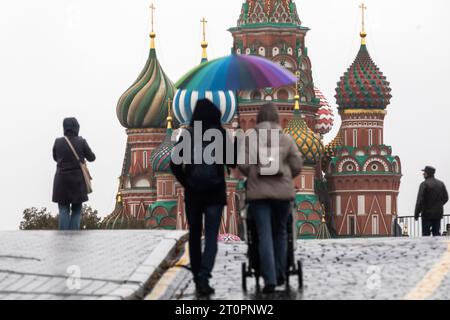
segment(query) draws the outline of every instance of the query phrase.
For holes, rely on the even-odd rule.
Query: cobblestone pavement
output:
[[[138,298],[143,295],[150,278],[168,256],[170,251],[175,248],[180,238],[185,236],[185,232],[155,231],[105,231],[61,232],[15,232],[0,232],[0,299],[16,300],[21,299],[123,299]]]
[[[304,286],[302,291],[298,290],[297,277],[291,277],[291,290],[287,293],[282,286],[275,295],[263,296],[256,293],[254,278],[248,280],[249,289],[247,294],[241,289],[241,264],[246,261],[247,246],[242,243],[221,245],[211,284],[216,290],[216,294],[210,299],[239,300],[270,299],[325,300],[361,300],[416,299],[450,299],[450,244],[445,238],[412,239],[404,238],[394,239],[359,239],[314,241],[299,241],[295,257],[303,262]],[[183,270],[176,283],[172,284],[171,299],[189,300],[197,299],[189,271]]]

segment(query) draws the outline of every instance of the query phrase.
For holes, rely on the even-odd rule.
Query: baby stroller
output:
[[[248,262],[242,263],[242,287],[245,293],[247,290],[247,278],[251,277],[255,277],[256,281],[256,288],[259,293],[260,289],[260,285],[259,281],[261,276],[259,255],[258,251],[258,236],[255,222],[247,213],[248,205],[241,212],[242,221],[243,221],[248,249],[247,254]],[[290,290],[290,276],[297,276],[299,290],[303,289],[303,279],[302,264],[300,260],[295,263],[295,255],[297,234],[296,234],[293,215],[291,214],[286,227],[288,231],[288,257],[286,275],[286,290]]]

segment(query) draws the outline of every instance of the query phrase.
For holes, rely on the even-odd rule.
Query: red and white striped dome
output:
[[[326,98],[323,94],[318,88],[314,88],[316,98],[320,100],[320,106],[316,114],[316,118],[315,131],[320,134],[324,135],[328,133],[332,130],[334,123],[334,115],[333,110],[331,106],[328,102]]]

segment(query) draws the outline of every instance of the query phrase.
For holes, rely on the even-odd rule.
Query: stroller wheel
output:
[[[242,263],[242,288],[244,292],[247,292],[247,267],[246,263]]]
[[[300,260],[299,262],[298,260],[297,265],[298,271],[297,269],[298,277],[298,282],[299,290],[303,289],[303,275],[302,264]]]

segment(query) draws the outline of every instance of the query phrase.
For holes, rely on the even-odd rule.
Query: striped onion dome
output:
[[[171,153],[174,146],[174,142],[172,142],[172,134],[173,130],[169,127],[167,130],[166,136],[164,140],[152,153],[150,158],[150,162],[152,167],[153,172],[158,173],[170,173],[171,171],[170,167],[171,157]]]
[[[391,94],[390,84],[372,59],[365,44],[363,43],[354,62],[340,80],[336,89],[336,95],[337,103],[341,109],[385,109],[390,104]]]
[[[220,110],[222,114],[222,123],[226,124],[232,121],[237,109],[237,103],[235,94],[231,91],[208,91],[204,92],[185,90],[180,89],[176,92],[174,100],[174,115],[181,125],[188,125],[192,117],[197,101],[206,98],[215,104]]]
[[[304,163],[307,165],[314,165],[320,162],[325,150],[320,136],[316,134],[308,127],[306,123],[302,117],[300,112],[299,101],[299,96],[296,96],[296,105],[293,118],[288,124],[284,132],[292,136],[297,145],[297,146],[303,157]]]
[[[159,63],[154,46],[153,44],[148,59],[144,68],[136,81],[122,96],[119,100],[117,107],[117,115],[120,122],[123,127],[136,129],[147,128],[164,128],[166,119],[168,114],[165,106],[168,100],[173,98],[175,92],[175,88],[171,80],[167,77]],[[154,43],[155,34],[152,34],[152,43]]]
[[[324,135],[328,133],[332,130],[334,123],[334,114],[331,106],[328,102],[326,98],[323,94],[318,88],[314,88],[316,98],[320,100],[319,104],[319,108],[316,114],[316,118],[315,131],[320,134]]]

